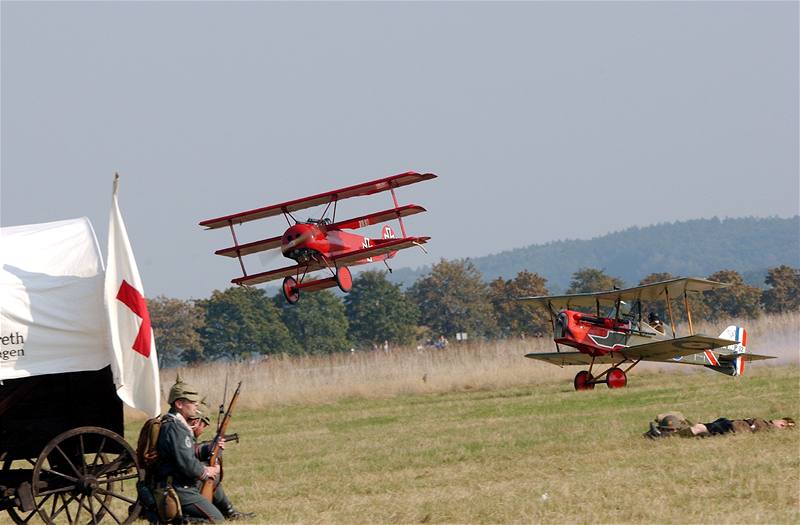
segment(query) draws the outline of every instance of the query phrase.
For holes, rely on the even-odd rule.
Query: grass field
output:
[[[344,399],[331,403],[280,406],[237,413],[233,426],[243,441],[228,447],[225,488],[238,507],[258,513],[257,523],[517,523],[521,522],[796,523],[800,520],[800,431],[789,431],[699,439],[644,440],[640,435],[657,413],[675,408],[697,422],[757,415],[771,418],[787,415],[797,418],[800,404],[800,368],[792,365],[760,368],[740,379],[713,373],[691,374],[648,373],[636,375],[625,389],[611,391],[601,385],[595,391],[576,393],[569,382],[559,381],[501,389],[406,395],[385,399]],[[139,425],[132,422],[129,429],[131,437]]]
[[[402,349],[390,352],[343,354],[326,357],[278,357],[257,363],[215,364],[180,370],[183,377],[210,394],[210,405],[220,403],[225,380],[244,381],[242,399],[230,430],[240,433],[242,441],[227,448],[224,486],[236,505],[259,515],[252,523],[390,524],[394,523],[800,523],[800,430],[698,439],[645,440],[641,436],[657,413],[678,409],[693,421],[706,422],[721,418],[800,416],[800,313],[748,320],[748,351],[779,356],[776,360],[747,365],[746,376],[733,378],[694,366],[643,364],[630,373],[627,389],[609,390],[603,384],[588,392],[574,392],[571,381],[579,367],[560,368],[522,358],[524,352],[552,350],[552,341],[541,339],[452,346],[445,351]],[[128,412],[127,438],[134,443],[142,416]],[[717,335],[728,323],[698,326],[700,332]],[[161,378],[165,392],[174,381],[175,370],[164,370]]]

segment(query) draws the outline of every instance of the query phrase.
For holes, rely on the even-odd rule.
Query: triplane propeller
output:
[[[704,366],[733,377],[744,373],[746,343],[746,331],[743,327],[729,326],[718,338],[694,333],[688,298],[690,293],[699,293],[728,286],[727,284],[694,278],[679,278],[631,288],[602,292],[552,296],[522,297],[517,300],[533,302],[547,308],[551,316],[556,352],[530,353],[526,357],[545,361],[559,366],[570,365],[588,365],[588,370],[582,370],[574,377],[575,390],[592,390],[597,383],[605,383],[610,388],[621,388],[627,385],[627,372],[641,361],[669,362]],[[642,317],[642,301],[660,301],[665,301],[668,309],[671,337],[664,333],[657,316],[649,316],[650,324]],[[690,335],[677,338],[670,300],[684,298]],[[774,357],[747,353],[748,360],[770,359]],[[607,369],[599,373],[593,369],[596,364],[610,364]],[[578,351],[561,351],[560,345],[572,346]]]
[[[228,227],[232,233],[234,245],[214,252],[219,255],[238,258],[244,276],[232,279],[232,283],[240,285],[253,285],[283,278],[282,292],[291,305],[299,300],[301,290],[314,291],[337,286],[344,292],[349,292],[352,286],[352,277],[348,266],[389,260],[400,250],[415,246],[422,247],[431,237],[407,236],[402,218],[426,211],[423,207],[412,204],[400,206],[395,195],[395,188],[436,178],[435,174],[408,172],[278,204],[200,222],[207,230]],[[344,220],[336,220],[338,202],[347,198],[370,195],[385,191],[391,192],[394,208]],[[239,245],[234,226],[242,223],[283,214],[289,226],[283,235]],[[296,261],[295,265],[248,275],[242,256],[279,248],[284,256]],[[402,237],[397,237],[389,224],[382,227],[382,238],[374,239],[346,231],[362,228],[394,219],[398,220]],[[300,221],[291,213],[315,206],[326,206],[319,218]],[[319,270],[330,272],[330,277],[318,278],[308,275]],[[326,217],[330,210],[332,217]]]

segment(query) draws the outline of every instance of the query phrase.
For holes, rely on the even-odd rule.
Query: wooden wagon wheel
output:
[[[39,515],[45,523],[52,525],[67,523],[71,525],[99,523],[107,514],[118,524],[128,524],[133,522],[139,514],[140,506],[137,500],[135,483],[144,479],[144,472],[139,470],[136,464],[134,451],[122,437],[106,429],[98,427],[79,427],[63,433],[51,440],[39,456],[34,467],[32,479],[34,497],[38,502],[41,497],[51,496],[49,500],[37,506]],[[128,483],[128,492],[124,493],[124,480],[135,480]]]
[[[30,523],[31,518],[37,514],[39,506],[49,500],[51,496],[43,496],[34,499],[34,504],[35,506],[31,511],[25,512],[16,507],[11,507],[7,509],[7,512],[15,524],[22,525]],[[2,466],[2,472],[9,472],[15,460],[11,459],[5,459]],[[32,468],[35,464],[35,458],[25,458],[23,461],[27,462]]]

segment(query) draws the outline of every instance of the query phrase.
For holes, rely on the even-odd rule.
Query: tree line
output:
[[[514,301],[515,297],[548,295],[547,280],[536,273],[521,270],[513,279],[497,278],[487,283],[469,258],[449,261],[443,259],[405,290],[387,280],[385,271],[364,271],[354,278],[352,291],[342,298],[328,290],[304,294],[297,305],[289,305],[280,293],[270,297],[263,289],[238,287],[214,291],[209,299],[183,300],[159,296],[147,302],[158,348],[160,364],[165,367],[206,361],[251,359],[276,354],[327,354],[344,351],[431,344],[442,336],[451,340],[458,334],[466,334],[468,340],[515,338],[549,335],[551,321],[547,312],[529,303]],[[800,311],[800,270],[783,264],[768,271],[763,290],[745,283],[741,275],[734,270],[720,270],[706,277],[711,280],[728,283],[729,287],[691,297],[692,319],[718,319],[722,317],[755,318],[765,313]],[[573,273],[567,293],[594,292],[626,287],[622,280],[596,268],[583,268]],[[637,283],[642,285],[674,278],[670,273],[652,273]],[[667,305],[661,300],[643,307],[666,319]],[[676,301],[670,306],[679,319],[685,316],[683,301]]]

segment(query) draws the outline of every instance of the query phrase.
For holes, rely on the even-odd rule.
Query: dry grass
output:
[[[726,417],[798,415],[800,370],[796,365],[754,369],[747,377],[732,378],[718,374],[644,374],[625,389],[574,392],[570,383],[552,382],[501,389],[397,396],[385,399],[343,399],[333,403],[275,406],[268,409],[240,411],[233,422],[243,441],[226,450],[226,490],[236,504],[259,515],[252,523],[645,523],[797,523],[800,518],[800,431],[787,431],[692,440],[673,439],[654,442],[640,437],[656,413],[676,409],[701,422]],[[137,431],[136,424],[129,425],[129,437]]]
[[[432,349],[398,349],[391,352],[345,353],[319,357],[294,357],[280,356],[256,363],[210,364],[177,370],[162,370],[162,391],[167,392],[179,372],[185,380],[199,386],[213,404],[220,403],[227,375],[231,387],[240,379],[244,384],[241,405],[247,409],[289,404],[324,403],[347,398],[384,398],[398,395],[438,393],[474,389],[495,389],[557,381],[570,383],[578,367],[559,368],[549,364],[522,358],[525,353],[555,350],[550,339],[527,339],[460,345],[453,343],[444,351]],[[766,316],[756,320],[734,320],[717,324],[702,323],[695,327],[696,332],[718,335],[728,324],[740,324],[748,329],[748,351],[775,356],[779,359],[748,364],[748,371],[758,367],[800,363],[800,313],[774,316]],[[700,367],[671,364],[642,363],[633,371],[630,380],[635,383],[642,374],[662,372],[714,374]],[[678,334],[686,333],[686,326],[678,326]]]

